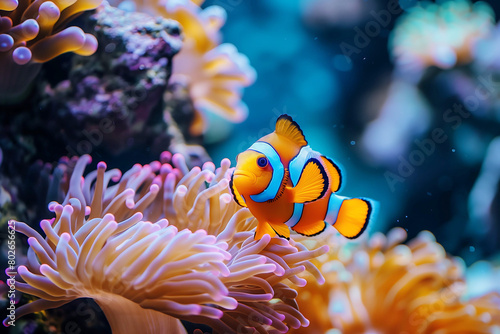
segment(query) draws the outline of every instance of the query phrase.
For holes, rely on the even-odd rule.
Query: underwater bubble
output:
[[[456,150],[454,149],[450,150],[454,153]]]
[[[470,246],[469,249],[470,252],[475,252],[475,247],[474,246]]]
[[[352,62],[349,57],[348,57],[344,55],[337,55],[333,57],[333,64],[335,68],[336,69],[343,72],[347,72],[351,70],[352,70]]]
[[[356,143],[354,140],[349,143],[354,146]]]

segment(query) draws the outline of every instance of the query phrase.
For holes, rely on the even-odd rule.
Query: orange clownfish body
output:
[[[365,230],[372,211],[372,205],[369,200],[356,198],[349,199],[335,194],[340,188],[342,179],[340,169],[331,160],[310,148],[298,124],[289,115],[283,115],[278,118],[275,131],[261,138],[248,149],[238,155],[236,168],[231,178],[230,187],[236,202],[242,206],[247,207],[259,221],[254,238],[259,239],[266,234],[289,238],[291,229],[300,234],[308,236],[314,236],[324,231],[327,223],[333,226],[346,238],[356,238]]]

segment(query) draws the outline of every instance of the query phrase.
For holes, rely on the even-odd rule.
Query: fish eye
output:
[[[257,162],[258,166],[262,168],[266,167],[268,163],[268,159],[264,157],[259,157],[261,158],[258,158]]]

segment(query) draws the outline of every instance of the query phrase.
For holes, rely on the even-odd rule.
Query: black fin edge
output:
[[[324,168],[321,163],[316,159],[318,158],[309,158],[311,159],[307,160],[302,171],[298,181],[299,183],[303,172],[305,168],[309,163],[313,163],[317,165],[323,177],[324,181],[324,187],[319,197],[314,200],[304,202],[304,204],[307,203],[313,202],[319,199],[323,198],[330,185],[328,176]]]
[[[313,237],[318,235],[324,232],[326,228],[328,223],[324,221],[323,220],[324,225],[323,229],[320,231],[314,234],[310,235],[305,234],[295,231],[292,227],[292,229],[294,232],[303,236],[309,237]]]
[[[343,179],[340,167],[336,164],[329,158],[325,156],[321,156],[323,157],[329,162],[330,162],[337,171],[339,175],[339,185],[337,189],[335,190],[332,189],[332,192],[336,192],[339,191],[342,186],[343,182]]]
[[[301,133],[303,138],[306,143],[307,146],[308,144],[308,142],[301,128],[298,123],[293,120],[292,117],[287,114],[281,114],[277,119],[276,124],[279,120],[284,119],[289,120],[300,132]]]
[[[229,184],[231,192],[233,196],[234,201],[239,205],[243,207],[246,207],[246,205],[242,205],[239,200],[238,200],[234,190],[233,187],[234,186],[233,183],[233,176],[232,174],[230,180]]]
[[[358,238],[366,229],[370,221],[372,212],[373,210],[372,204],[368,199],[360,198],[358,198],[368,204],[368,209],[366,217],[365,222],[362,228],[358,234],[354,236],[350,237],[345,237],[352,240]]]
[[[289,240],[291,239],[288,237],[284,237],[286,236],[281,235],[275,230],[271,224],[269,224],[273,230],[276,234],[277,235],[282,238]]]

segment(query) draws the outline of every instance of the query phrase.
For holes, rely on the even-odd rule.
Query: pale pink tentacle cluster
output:
[[[94,298],[103,309],[114,331],[121,332],[128,330],[116,317],[123,317],[123,312],[148,312],[150,327],[145,323],[140,325],[152,332],[162,323],[162,317],[181,319],[208,324],[218,331],[233,332],[240,328],[262,332],[285,332],[291,327],[307,326],[308,322],[299,311],[295,302],[296,292],[283,282],[304,286],[306,282],[297,275],[307,270],[323,282],[322,275],[308,260],[327,252],[326,245],[310,252],[301,245],[286,240],[265,238],[256,242],[251,231],[256,222],[247,209],[242,209],[233,202],[228,190],[229,160],[225,159],[217,170],[212,162],[189,170],[182,155],[165,152],[159,160],[146,165],[135,165],[123,174],[117,169],[106,171],[106,163],[99,163],[96,170],[83,177],[85,167],[90,161],[90,156],[83,156],[76,163],[68,182],[61,183],[66,196],[62,204],[52,202],[48,208],[55,213],[55,218],[41,221],[41,227],[46,235],[45,239],[26,224],[17,223],[17,230],[29,237],[28,265],[18,269],[23,281],[18,283],[19,290],[42,298],[18,308],[18,315],[60,306],[77,298],[86,297]],[[124,307],[113,310],[118,301]],[[136,323],[139,318],[130,316]]]

